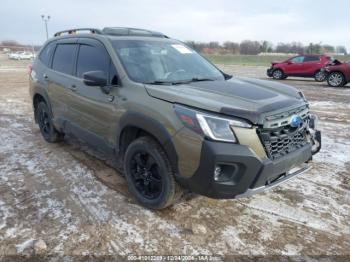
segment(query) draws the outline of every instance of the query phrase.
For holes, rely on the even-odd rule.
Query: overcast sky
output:
[[[350,0],[286,0],[282,1],[272,0],[267,1],[259,0],[231,1],[227,0],[172,0],[138,0],[121,1],[117,0],[58,0],[52,1],[28,0],[1,0],[0,9],[0,40],[14,39],[23,43],[34,44],[41,44],[45,39],[44,25],[41,19],[41,14],[48,14],[52,17],[49,22],[49,32],[51,36],[57,31],[77,27],[93,27],[102,28],[106,26],[119,26],[138,27],[160,31],[174,38],[182,40],[209,41],[216,41],[223,42],[227,40],[239,42],[246,39],[257,40],[267,40],[275,43],[297,41],[306,44],[310,42],[322,42],[322,44],[345,45],[350,52],[350,35],[349,31],[350,21]]]

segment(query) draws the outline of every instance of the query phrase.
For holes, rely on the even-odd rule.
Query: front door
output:
[[[304,56],[298,56],[289,60],[289,64],[286,67],[285,73],[290,76],[296,76],[301,74],[303,69],[303,66]]]
[[[93,144],[99,144],[104,143],[109,146],[113,145],[115,138],[116,123],[115,118],[117,106],[116,99],[118,92],[117,82],[112,81],[117,79],[116,72],[112,63],[109,55],[102,43],[93,39],[85,39],[83,38],[78,40],[79,47],[76,64],[74,89],[72,89],[73,97],[70,107],[69,117],[74,125],[79,128],[82,133],[80,135],[85,137]],[[107,94],[99,87],[85,85],[83,79],[83,74],[90,71],[100,71],[104,72],[107,79],[112,79],[108,81],[108,85],[115,85],[111,88],[111,92]]]

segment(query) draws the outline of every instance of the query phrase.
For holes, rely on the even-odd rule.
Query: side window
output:
[[[81,78],[85,72],[92,71],[101,71],[105,72],[106,76],[109,70],[110,63],[110,59],[108,53],[102,48],[92,46],[88,45],[80,45],[80,46],[77,63],[77,76]]]
[[[292,58],[290,61],[293,63],[302,63],[304,60],[304,56],[297,56],[299,57]]]
[[[304,62],[311,62],[318,61],[321,59],[317,56],[305,56]]]
[[[40,61],[42,61],[45,65],[49,66],[51,56],[53,52],[55,46],[55,42],[50,42],[49,44],[44,47],[44,48],[40,53],[39,57]]]
[[[115,67],[112,61],[110,59],[109,74],[109,83],[112,85],[118,85],[119,83],[118,79],[118,75]]]
[[[56,71],[68,74],[72,74],[73,67],[75,58],[75,54],[77,45],[75,44],[58,44],[55,51],[52,65],[52,69]]]

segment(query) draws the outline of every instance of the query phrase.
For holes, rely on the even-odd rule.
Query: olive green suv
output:
[[[59,32],[51,39],[46,42],[33,64],[30,76],[30,87],[35,117],[45,141],[54,142],[61,140],[65,134],[75,136],[111,155],[125,175],[129,189],[140,203],[149,208],[159,209],[169,206],[184,192],[190,192],[214,198],[233,198],[247,196],[275,186],[309,169],[308,163],[321,147],[321,133],[316,128],[317,118],[309,113],[309,105],[302,93],[292,87],[275,82],[246,78],[233,77],[223,72],[185,44],[158,32],[131,28],[106,28],[102,29],[84,28]]]

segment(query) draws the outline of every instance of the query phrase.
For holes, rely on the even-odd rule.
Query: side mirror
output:
[[[294,63],[290,61],[287,61],[288,66],[289,65]]]
[[[102,87],[107,85],[107,78],[104,72],[102,71],[88,71],[83,74],[83,79],[84,83],[88,86],[97,86]]]
[[[107,79],[104,72],[102,71],[89,71],[83,74],[83,80],[86,85],[91,86],[99,86],[101,89],[105,94],[109,94],[112,88],[112,86],[107,86]]]

